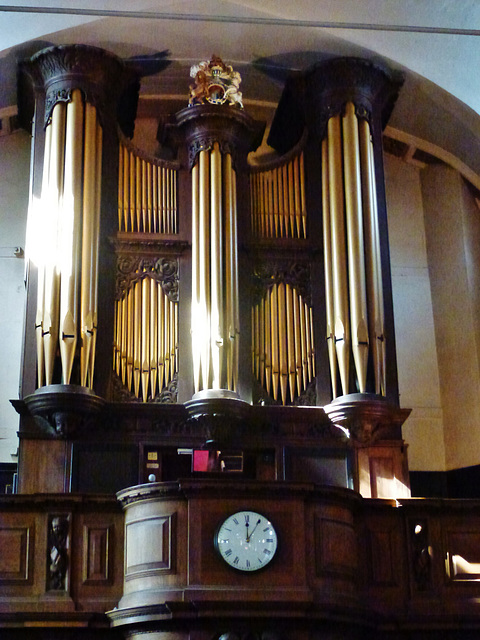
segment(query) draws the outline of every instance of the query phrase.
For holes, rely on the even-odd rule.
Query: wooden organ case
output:
[[[135,147],[131,141],[139,80],[134,69],[104,51],[76,46],[46,49],[25,66],[36,91],[34,167],[30,216],[45,240],[31,253],[22,397],[15,405],[21,415],[20,493],[115,494],[125,510],[125,562],[122,587],[115,578],[118,606],[109,613],[112,624],[134,639],[147,632],[153,637],[314,636],[314,620],[337,616],[349,637],[358,637],[353,627],[362,608],[357,569],[361,562],[356,526],[362,497],[408,497],[408,475],[401,426],[409,413],[398,406],[394,335],[383,180],[381,136],[402,81],[388,71],[361,59],[339,59],[320,64],[288,80],[268,136],[276,159],[251,165],[248,155],[262,143],[265,125],[251,118],[242,105],[239,74],[217,57],[198,66],[188,105],[160,124],[158,138],[173,159],[168,161]],[[241,529],[242,549],[229,565],[228,541],[217,537],[217,528],[231,517]],[[262,530],[263,547],[249,555]]]

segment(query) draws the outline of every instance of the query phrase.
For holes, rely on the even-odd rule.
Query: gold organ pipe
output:
[[[287,165],[288,179],[288,206],[289,210],[290,232],[290,237],[295,237],[295,211],[294,188],[294,183],[293,166],[292,161],[289,161]]]
[[[275,167],[272,172],[273,192],[273,206],[274,226],[274,230],[273,234],[275,238],[279,236],[279,200],[278,177],[278,169],[279,168]]]
[[[287,342],[288,364],[288,376],[290,392],[290,398],[293,403],[295,395],[296,373],[295,340],[294,311],[293,294],[291,285],[287,283],[285,286],[286,292],[286,324]]]
[[[122,312],[121,300],[115,300],[115,310],[114,333],[114,355],[113,368],[117,376],[121,375],[120,374],[121,332]]]
[[[162,167],[162,180],[161,184],[162,188],[162,233],[167,233],[167,171],[165,167]]]
[[[250,197],[250,210],[251,214],[250,219],[251,232],[253,236],[257,235],[255,219],[256,215],[256,211],[255,209],[256,205],[256,201],[254,189],[254,185],[255,175],[254,173],[250,173],[249,177]]]
[[[271,315],[270,292],[267,292],[265,299],[265,309],[264,314],[265,322],[264,326],[265,346],[265,383],[266,389],[269,394],[272,386],[272,337],[273,333]]]
[[[82,247],[81,296],[81,329],[82,345],[80,363],[80,377],[82,386],[87,386],[90,361],[90,353],[92,349],[93,326],[94,322],[91,295],[91,289],[96,270],[93,262],[94,256],[93,251],[95,240],[95,211],[96,199],[95,194],[96,172],[96,109],[88,102],[85,107],[84,171],[83,214]]]
[[[47,206],[50,207],[50,224],[51,234],[45,271],[43,329],[44,358],[45,368],[45,381],[47,386],[52,383],[55,357],[58,342],[59,326],[58,322],[60,277],[57,264],[58,252],[58,229],[60,218],[61,197],[63,190],[64,149],[66,109],[65,103],[59,102],[53,107],[52,120],[51,147],[49,163],[49,177]]]
[[[143,159],[141,159],[141,197],[142,219],[142,231],[145,232],[147,231],[147,179],[146,172],[147,174],[146,161]]]
[[[136,200],[135,191],[136,182],[135,177],[135,171],[136,161],[134,153],[130,150],[129,157],[129,190],[130,212],[130,231],[139,230],[135,228],[135,223],[136,217],[135,204]]]
[[[316,376],[315,355],[315,345],[314,334],[313,313],[313,309],[311,306],[309,309],[310,324],[310,328],[311,338],[310,337],[311,345],[311,353],[312,373],[312,380]]]
[[[142,394],[143,402],[147,402],[150,376],[150,281],[152,279],[148,276],[144,276],[142,282],[142,295],[141,306],[142,310],[141,325],[141,372]]]
[[[174,219],[173,210],[173,172],[170,168],[169,173],[169,207],[170,211],[169,216],[169,233],[173,233],[173,223]]]
[[[129,182],[130,174],[129,161],[130,155],[127,149],[123,145],[123,215],[124,231],[129,231],[129,217],[130,195],[129,190],[130,180]]]
[[[223,176],[224,196],[225,218],[225,333],[226,341],[225,345],[226,365],[226,389],[233,390],[234,347],[236,338],[235,331],[235,306],[236,302],[234,294],[234,277],[235,267],[234,242],[235,236],[233,228],[235,224],[232,198],[233,194],[232,179],[232,161],[231,156],[228,152],[223,159]]]
[[[157,317],[158,313],[157,284],[154,278],[150,278],[150,290],[149,294],[150,298],[150,349],[149,353],[150,371],[150,386],[152,399],[154,399],[156,395],[156,391],[158,372],[158,322]]]
[[[293,160],[294,186],[294,196],[295,202],[294,206],[295,210],[296,232],[296,236],[301,239],[302,235],[302,215],[300,193],[299,159],[297,155]]]
[[[282,403],[285,405],[287,401],[288,381],[289,372],[287,348],[287,338],[286,333],[287,329],[286,308],[286,299],[285,284],[282,282],[277,285],[277,300],[278,322],[278,352],[279,362],[280,388]]]
[[[199,322],[201,333],[201,358],[202,388],[208,388],[210,377],[210,236],[209,232],[210,222],[210,199],[209,152],[203,149],[199,155],[199,240],[200,306],[199,318],[195,321]]]
[[[170,381],[170,313],[170,301],[168,297],[164,295],[164,323],[163,327],[164,339],[164,351],[163,355],[164,363],[164,372],[165,386],[167,386]]]
[[[122,223],[124,211],[124,181],[123,177],[124,169],[124,162],[123,158],[124,152],[124,146],[119,142],[119,162],[118,185],[118,230],[122,232]]]
[[[256,175],[256,192],[258,207],[258,219],[259,233],[260,237],[265,237],[264,216],[264,206],[262,188],[262,176],[260,171]]]
[[[179,310],[177,301],[174,305],[174,345],[175,363],[174,372],[178,374],[178,312]]]
[[[142,333],[141,329],[142,315],[142,286],[140,280],[134,283],[134,306],[133,349],[133,387],[135,397],[139,398],[141,374],[141,337]]]
[[[307,215],[305,195],[305,181],[304,158],[303,150],[300,155],[300,165],[299,169],[300,171],[300,195],[301,207],[302,223],[303,237],[306,238],[307,236],[306,221],[307,223]]]
[[[170,233],[170,172],[168,168],[165,168],[165,173],[164,178],[165,182],[163,186],[164,186],[165,201],[165,214],[164,233]]]
[[[158,382],[160,392],[164,386],[165,350],[165,297],[160,283],[157,283],[157,298],[158,310],[157,314],[158,330]]]
[[[272,393],[275,400],[277,400],[278,394],[278,388],[280,371],[279,366],[279,343],[278,320],[278,302],[277,291],[278,285],[274,284],[270,292],[270,323],[272,335],[271,348],[272,374]]]
[[[158,218],[157,223],[157,227],[158,233],[164,233],[163,224],[163,192],[162,188],[163,184],[162,167],[158,165],[157,170],[157,193],[158,207],[157,214]]]
[[[102,161],[103,133],[100,124],[96,121],[95,159],[94,214],[92,257],[92,277],[90,283],[90,301],[92,312],[92,318],[93,322],[92,327],[93,330],[89,361],[89,386],[93,389],[93,381],[97,336],[98,320],[98,274],[99,252],[100,222],[101,192]]]
[[[308,305],[304,302],[305,326],[306,344],[307,364],[308,378],[308,383],[313,379],[312,370],[312,348],[311,337],[310,314]]]
[[[277,178],[278,200],[279,222],[279,226],[275,237],[279,237],[283,236],[283,219],[285,214],[284,209],[283,191],[282,184],[282,179],[283,171],[282,167],[277,167]]]
[[[37,360],[37,369],[38,387],[42,387],[44,383],[44,369],[45,365],[44,352],[43,319],[45,308],[45,263],[43,260],[38,266],[37,295],[37,308],[35,324],[36,334]],[[45,135],[45,148],[43,164],[42,189],[42,213],[47,212],[43,217],[41,224],[51,227],[47,231],[46,237],[53,237],[54,229],[47,216],[51,210],[49,198],[49,175],[51,151],[52,139],[52,126],[50,122],[46,128]]]
[[[141,158],[135,155],[135,194],[136,196],[135,201],[136,223],[136,229],[139,233],[142,229],[141,227],[142,215],[142,195],[141,172]]]
[[[335,318],[334,326],[336,353],[343,393],[348,394],[350,346],[350,329],[348,307],[347,262],[346,258],[345,237],[344,202],[343,184],[340,116],[336,115],[328,120],[328,173],[330,189],[330,203],[332,250],[332,274],[334,309]]]
[[[265,237],[265,232],[263,212],[262,186],[261,181],[262,177],[259,171],[255,176],[257,204],[258,212],[257,222],[258,230],[260,237]]]
[[[174,376],[176,368],[176,364],[175,359],[176,352],[175,335],[176,334],[175,327],[175,313],[176,303],[169,299],[169,309],[170,313],[169,320],[169,333],[170,351],[169,355],[170,359],[170,380],[172,380]]]
[[[378,320],[376,326],[376,340],[378,344],[379,358],[379,376],[380,382],[378,391],[384,395],[386,394],[386,344],[385,327],[383,286],[381,256],[380,239],[380,235],[378,223],[378,217],[377,196],[375,174],[375,167],[373,142],[370,138],[369,148],[370,152],[371,173],[373,177],[372,188],[373,186],[373,207],[372,212],[373,216],[374,244],[374,254],[376,258],[375,280],[377,284],[378,300],[377,310],[378,312]]]
[[[249,176],[250,198],[250,223],[251,231],[252,235],[257,235],[256,222],[256,202],[254,186],[255,184],[255,174],[251,172]]]
[[[240,317],[239,300],[238,245],[238,238],[237,221],[238,217],[237,210],[237,189],[236,172],[232,165],[232,216],[233,220],[232,227],[232,246],[233,262],[232,273],[233,289],[234,311],[235,340],[234,347],[234,366],[233,389],[236,392],[238,385],[239,362],[240,344]]]
[[[300,309],[299,311],[299,297],[296,289],[292,287],[293,314],[294,324],[294,334],[295,356],[295,366],[297,389],[298,396],[300,395],[302,390],[302,363],[301,340]]]
[[[146,178],[147,182],[147,214],[148,232],[151,233],[153,229],[152,220],[152,181],[153,183],[152,177],[152,163],[147,161],[146,166],[147,174]],[[155,169],[154,165],[153,169]]]
[[[223,359],[225,338],[224,333],[223,311],[224,307],[222,269],[223,265],[222,220],[222,181],[221,156],[218,142],[215,142],[210,154],[211,182],[211,306],[210,310],[211,318],[211,350],[213,379],[212,380],[212,389],[220,389],[224,387],[223,381],[225,373],[223,369]]]
[[[256,304],[252,309],[252,329],[253,343],[252,354],[253,372],[258,380],[260,373],[260,305]]]
[[[324,258],[326,311],[326,336],[329,358],[330,373],[333,398],[338,397],[337,382],[337,366],[335,344],[335,333],[334,295],[332,271],[332,252],[331,241],[332,243],[330,212],[329,177],[328,158],[328,143],[326,138],[322,142],[322,198],[323,220],[323,236]]]
[[[72,100],[66,106],[66,125],[63,200],[63,208],[61,221],[60,252],[61,250],[60,265],[61,278],[60,289],[60,350],[62,366],[62,379],[65,384],[69,384],[74,360],[78,331],[78,298],[79,270],[81,231],[82,199],[82,169],[83,151],[81,143],[83,136],[83,103],[81,91],[77,89],[72,92]]]
[[[127,341],[128,311],[127,294],[126,292],[121,300],[121,336],[120,359],[120,366],[122,383],[125,385],[126,384],[127,362]]]
[[[200,262],[199,261],[200,257],[199,244],[200,240],[199,217],[199,166],[197,162],[192,169],[192,294],[191,317],[192,351],[194,386],[195,394],[200,390],[201,358],[201,347],[203,337],[199,320],[203,312],[201,308]]]
[[[266,173],[268,192],[268,200],[269,222],[269,237],[274,237],[274,227],[275,223],[274,218],[273,190],[273,180],[272,171],[270,170]]]
[[[177,189],[176,187],[177,175],[175,170],[171,170],[171,188],[172,210],[172,222],[171,220],[172,233],[177,233],[177,214],[176,193]]]
[[[132,287],[127,293],[127,332],[126,355],[126,381],[128,390],[132,389],[133,372],[134,362],[134,319],[135,315],[134,310],[134,288]]]
[[[346,106],[346,110],[343,120],[344,176],[345,186],[345,197],[349,283],[352,350],[360,393],[365,392],[366,386],[368,355],[368,337],[366,283],[364,257],[363,223],[358,126],[354,103],[349,102]]]
[[[259,352],[260,356],[259,363],[259,379],[262,385],[264,384],[265,376],[265,357],[266,352],[265,335],[265,301],[262,297],[259,307]]]
[[[363,119],[359,121],[359,134],[361,157],[362,190],[363,200],[365,244],[366,280],[368,296],[368,322],[375,381],[375,390],[377,394],[381,394],[381,372],[380,355],[377,329],[379,316],[378,309],[378,294],[376,271],[376,259],[374,205],[373,200],[375,188],[375,180],[370,159],[370,132],[368,122]]]
[[[308,382],[308,364],[307,335],[307,331],[305,314],[304,309],[304,303],[303,299],[301,295],[299,295],[299,305],[300,327],[301,352],[302,368],[302,374],[303,388],[306,389]]]
[[[289,223],[290,219],[289,200],[289,189],[288,168],[286,164],[282,168],[283,199],[284,221],[284,226],[281,228],[285,231],[280,235],[285,235],[285,237],[289,237]]]
[[[152,170],[152,214],[153,222],[152,224],[154,233],[158,233],[158,188],[158,166],[153,165]]]

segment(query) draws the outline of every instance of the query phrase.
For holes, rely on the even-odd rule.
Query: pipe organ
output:
[[[103,625],[100,632],[109,638],[108,622],[133,640],[150,633],[156,638],[210,638],[272,635],[264,621],[274,620],[275,637],[307,638],[324,633],[319,621],[341,621],[355,636],[371,589],[358,579],[359,567],[369,566],[355,527],[359,516],[364,532],[363,497],[401,498],[409,494],[406,453],[400,429],[409,412],[398,407],[380,131],[400,83],[375,65],[354,59],[330,60],[289,78],[265,142],[265,123],[252,119],[243,107],[239,74],[217,56],[192,68],[189,103],[175,113],[159,113],[158,154],[145,152],[132,141],[139,84],[138,68],[92,47],[70,46],[41,51],[26,66],[35,94],[36,134],[31,216],[41,242],[30,253],[22,396],[15,406],[20,414],[19,493],[32,493],[45,514],[34,523],[21,505],[24,529],[13,528],[13,545],[20,550],[48,548],[43,558],[13,567],[8,549],[4,577],[14,575],[13,595],[27,589],[25,625],[48,626],[57,612],[77,626]],[[223,560],[214,545],[214,534],[223,521],[239,528],[243,542],[234,553],[228,537]],[[103,513],[98,494],[119,495],[127,515]],[[366,532],[382,553],[394,548],[394,536],[383,530]],[[54,525],[62,525],[62,572],[53,571]],[[390,577],[380,567],[376,588],[392,588]],[[267,547],[261,536],[278,531],[278,548]],[[366,608],[364,629],[372,630],[374,618]],[[269,145],[268,155],[249,156],[263,144]],[[244,573],[234,568],[246,549]],[[76,493],[69,501],[51,494]],[[170,105],[157,97],[154,109]],[[257,574],[247,562],[263,567]]]
[[[190,380],[191,395],[210,391],[244,394],[256,379],[263,401],[294,405],[315,385],[313,396],[336,398],[355,392],[396,395],[391,302],[385,263],[385,229],[377,130],[383,113],[375,101],[390,104],[388,81],[376,67],[362,89],[365,63],[354,59],[336,79],[333,71],[342,61],[312,68],[301,81],[293,78],[279,105],[270,132],[269,143],[280,152],[275,159],[248,165],[247,154],[259,144],[264,126],[246,115],[239,90],[239,75],[217,57],[194,68],[189,106],[171,117],[159,135],[178,159],[165,161],[136,148],[120,128],[114,129],[117,158],[111,167],[102,166],[104,107],[83,79],[56,98],[46,116],[42,186],[31,215],[45,233],[48,250],[39,253],[36,320],[38,387],[58,382],[78,384],[93,389],[98,327],[99,244],[109,230],[117,261],[117,275],[108,328],[113,349],[113,396],[153,402],[180,376]],[[101,212],[104,175],[116,186],[118,207],[117,226]],[[179,298],[180,273],[190,271],[191,291]],[[320,367],[331,371],[328,386],[315,376]],[[190,316],[189,337],[178,323],[185,312]],[[191,353],[184,359],[190,370],[182,370],[180,344]],[[164,280],[166,262],[176,283]],[[250,371],[245,369],[245,353],[251,354]],[[327,345],[317,348],[323,332]],[[48,87],[67,80],[47,80]],[[337,78],[348,76],[348,87]],[[283,121],[294,113],[295,123]]]
[[[161,154],[147,153],[133,143],[134,104],[138,95],[138,70],[110,55],[87,46],[53,48],[34,57],[26,66],[36,93],[36,119],[45,125],[36,141],[37,170],[34,174],[31,220],[44,235],[43,247],[32,254],[30,295],[35,311],[27,324],[26,343],[35,349],[37,377],[33,382],[25,364],[23,390],[32,410],[51,420],[55,434],[75,432],[79,419],[67,407],[80,405],[83,425],[105,402],[153,411],[156,405],[177,405],[167,410],[189,412],[188,428],[206,414],[225,415],[213,402],[230,400],[250,405],[323,406],[329,420],[364,444],[378,431],[399,443],[399,430],[393,325],[381,153],[381,128],[393,104],[398,82],[377,66],[357,59],[332,60],[289,78],[269,131],[269,155],[248,156],[262,144],[266,124],[250,118],[243,106],[239,74],[217,57],[193,67],[189,104],[174,114],[161,114],[157,138]],[[243,413],[234,402],[236,418],[224,417],[229,429]]]

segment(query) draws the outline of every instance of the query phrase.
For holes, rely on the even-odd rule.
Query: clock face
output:
[[[215,545],[222,558],[232,567],[241,571],[256,571],[267,565],[274,557],[277,547],[277,534],[272,524],[265,516],[253,511],[241,511],[229,516],[220,526],[215,536]]]

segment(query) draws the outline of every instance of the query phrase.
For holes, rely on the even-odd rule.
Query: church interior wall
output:
[[[18,443],[16,434],[18,427],[18,416],[8,400],[18,397],[24,302],[24,270],[25,262],[21,254],[17,256],[16,248],[25,249],[26,216],[28,203],[29,182],[30,137],[26,132],[19,130],[9,135],[0,136],[0,298],[1,302],[0,311],[0,387],[0,463],[12,464],[12,454],[16,454]]]

